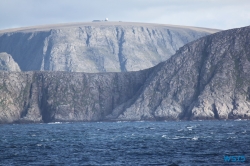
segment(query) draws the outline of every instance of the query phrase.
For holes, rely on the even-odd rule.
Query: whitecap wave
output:
[[[235,119],[237,120],[233,120],[236,121],[241,121],[241,119]]]
[[[194,140],[198,140],[200,138],[197,136],[195,136],[191,139]]]
[[[49,122],[51,123],[46,123],[49,124],[62,124],[62,122]]]
[[[167,138],[167,135],[162,135],[162,138]]]

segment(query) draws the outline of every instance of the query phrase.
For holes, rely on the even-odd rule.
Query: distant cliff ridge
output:
[[[155,66],[159,63],[166,60],[178,50],[182,46],[187,43],[195,40],[199,38],[219,31],[219,30],[191,27],[167,25],[140,23],[112,22],[94,22],[89,23],[84,23],[68,24],[45,26],[33,27],[5,30],[0,31],[0,53],[5,52],[11,55],[14,60],[19,66],[22,71],[59,71],[82,72],[94,73],[103,72],[137,71]]]
[[[53,72],[42,71],[34,72],[0,72],[0,123],[27,122],[79,121],[134,120],[174,120],[191,119],[250,119],[250,49],[249,45],[250,35],[250,27],[245,27],[221,32],[199,39],[188,44],[179,49],[176,54],[166,61],[150,69],[134,72],[108,73],[97,73]]]

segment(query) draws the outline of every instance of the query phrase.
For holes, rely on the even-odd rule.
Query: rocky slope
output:
[[[106,73],[92,74],[68,72],[0,72],[0,122],[5,123],[34,121],[32,122],[71,121],[89,121],[112,120],[167,120],[190,119],[223,119],[250,118],[250,42],[250,27],[235,29],[221,32],[205,37],[190,43],[179,49],[176,54],[166,61],[152,68],[145,70],[136,72]]]
[[[101,72],[137,71],[152,67],[163,61],[167,60],[180,47],[189,42],[197,39],[206,35],[218,32],[218,30],[201,28],[156,24],[117,22],[96,22],[94,23],[84,23],[68,24],[34,27],[5,30],[0,31],[0,52],[6,52],[12,55],[13,59],[18,63],[22,71],[60,71],[83,72],[94,73]]]
[[[221,119],[250,118],[250,41],[250,26],[243,28],[225,31],[208,36],[186,45],[176,52],[177,53],[168,60],[157,67],[153,73],[153,77],[147,80],[143,88],[142,93],[139,93],[137,97],[124,104],[122,108],[123,113],[115,117],[116,119],[123,120],[161,119]]]

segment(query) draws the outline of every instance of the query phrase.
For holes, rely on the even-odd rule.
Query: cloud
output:
[[[117,21],[146,22],[169,24],[184,25],[225,29],[250,25],[250,0],[226,0],[164,0],[90,0],[45,0],[41,1],[29,0],[0,0],[0,21],[1,19],[0,29],[15,27],[60,23],[71,22],[84,22],[91,21],[95,19],[103,19],[107,17],[111,20]]]

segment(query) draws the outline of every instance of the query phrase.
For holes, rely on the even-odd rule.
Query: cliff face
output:
[[[250,27],[246,27],[221,32],[205,37],[190,43],[179,49],[176,54],[166,61],[152,68],[145,70],[136,72],[108,73],[90,74],[69,72],[0,72],[0,122],[5,123],[19,121],[49,122],[52,121],[88,121],[111,120],[150,120],[203,119],[221,119],[250,118],[250,49],[249,45],[250,33]]]
[[[110,114],[114,108],[125,102],[134,96],[136,92],[138,92],[150,74],[151,70],[145,70],[140,72],[95,74],[60,72],[28,72],[24,73],[18,72],[0,72],[0,123],[23,122],[39,122],[62,121],[92,121],[103,120],[105,116]]]
[[[194,42],[188,44],[183,47],[173,56],[168,60],[158,66],[153,73],[153,77],[148,80],[144,85],[142,93],[134,100],[125,104],[122,114],[118,116],[118,119],[123,120],[159,119],[207,119],[250,118],[250,47],[249,43],[250,37],[250,26],[243,28],[225,31],[202,38]]]
[[[188,27],[154,24],[136,23],[114,22],[103,22],[101,23],[85,23],[60,25],[48,27],[27,28],[7,31],[0,31],[0,52],[6,52],[12,55],[13,59],[18,63],[22,71],[60,71],[83,72],[94,73],[103,72],[137,71],[152,67],[163,61],[167,60],[180,47],[189,42],[218,31],[211,29]]]

